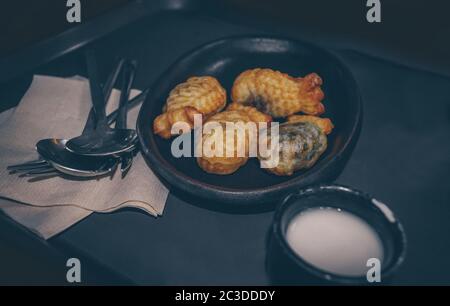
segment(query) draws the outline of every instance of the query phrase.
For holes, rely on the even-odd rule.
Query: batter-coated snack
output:
[[[233,173],[246,163],[249,157],[250,143],[251,139],[257,146],[258,130],[255,124],[256,129],[249,128],[246,124],[250,122],[271,122],[271,117],[261,113],[254,109],[249,108],[245,110],[227,110],[214,115],[208,119],[204,126],[203,138],[201,143],[203,156],[197,158],[198,165],[206,172],[214,174],[224,175]],[[206,151],[209,148],[208,143],[212,143],[215,138],[217,144],[222,140],[223,145],[219,155],[212,156],[206,156]],[[237,123],[241,124],[241,138],[237,129],[232,132],[231,137],[227,137],[227,123]],[[213,129],[210,131],[205,132],[206,124],[213,124],[220,125],[221,129],[217,131]],[[226,154],[228,148],[232,152],[231,156]],[[222,133],[220,135],[215,133]]]
[[[171,137],[171,129],[174,123],[179,122],[186,122],[192,129],[194,122],[194,115],[201,115],[204,120],[223,109],[226,103],[226,91],[215,78],[208,76],[190,77],[186,82],[179,84],[171,91],[163,109],[163,113],[154,120],[153,127],[154,133],[162,137],[167,139]]]
[[[304,77],[295,78],[275,70],[258,68],[247,70],[240,74],[235,81],[231,92],[232,102],[254,106],[259,110],[274,117],[285,117],[300,112],[310,115],[319,115],[323,113],[325,109],[321,102],[324,98],[324,94],[321,88],[322,80],[316,73],[309,74]]]

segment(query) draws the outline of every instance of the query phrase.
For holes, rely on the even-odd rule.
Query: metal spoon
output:
[[[91,51],[87,51],[86,56],[91,94],[94,109],[97,120],[97,125],[94,131],[69,140],[66,144],[67,149],[76,154],[87,156],[106,156],[126,152],[131,150],[135,144],[137,138],[137,134],[134,130],[126,129],[111,129],[107,123],[103,94],[98,81],[97,68],[97,64],[94,55]]]
[[[10,174],[25,172],[31,172],[35,170],[41,170],[50,168],[53,169],[53,167],[44,159],[36,159],[38,160],[33,160],[25,162],[20,164],[16,164],[6,167]],[[134,107],[140,104],[145,98],[148,93],[148,89],[143,92],[128,102],[128,108]],[[118,110],[116,110],[109,115],[108,116],[108,124],[113,123],[116,119],[118,114]],[[94,116],[89,116],[87,122],[85,126],[85,130],[89,130],[89,126],[94,125]],[[58,142],[58,146],[63,145],[68,141],[66,140],[53,139],[53,142]],[[78,166],[74,165],[71,165],[72,168]],[[105,94],[106,97],[110,95]]]
[[[36,148],[39,154],[52,166],[57,170],[68,175],[80,177],[91,177],[103,175],[111,172],[117,163],[117,159],[113,157],[108,158],[102,157],[80,156],[71,152],[66,149],[66,140],[62,139],[43,139],[36,144]]]
[[[112,157],[97,157],[81,156],[68,151],[66,147],[67,140],[63,139],[43,139],[36,144],[37,151],[46,162],[42,164],[38,162],[31,165],[32,169],[28,166],[16,166],[16,171],[21,168],[28,171],[22,174],[21,176],[40,174],[46,171],[46,164],[61,172],[72,176],[83,177],[91,177],[103,175],[111,171],[117,162],[116,158]],[[104,87],[104,92],[106,99],[109,99],[110,95],[124,64],[124,60],[120,59],[110,75]],[[90,133],[95,128],[95,112],[91,110],[83,130],[82,134]],[[107,100],[103,101],[106,106]]]

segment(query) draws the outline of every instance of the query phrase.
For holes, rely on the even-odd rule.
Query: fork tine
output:
[[[109,167],[110,175],[110,176],[111,181],[114,177],[117,171],[120,161],[118,159],[113,165]],[[108,166],[106,163],[105,166],[101,167],[103,168],[101,169],[108,170]]]
[[[130,153],[126,153],[122,158],[121,163],[121,173],[122,179],[124,179],[128,173],[132,165],[133,159],[133,152],[128,152]]]
[[[27,182],[35,182],[46,179],[57,177],[59,176],[59,173],[57,172],[50,172],[52,173],[43,174],[39,174],[29,175],[23,178],[27,179]]]
[[[32,167],[40,167],[45,165],[49,165],[50,164],[46,161],[42,161],[44,162],[28,163],[24,163],[19,165],[9,166],[6,168],[11,169],[16,169]]]
[[[19,177],[26,177],[40,175],[56,173],[58,173],[59,172],[55,169],[54,168],[50,169],[42,170],[31,171],[24,173],[20,174]]]
[[[46,164],[47,162],[43,159],[39,159],[37,160],[36,160],[25,162],[24,163],[7,166],[8,171],[10,169],[20,168],[29,166],[33,166],[42,164]]]
[[[47,165],[43,167],[33,167],[25,168],[15,169],[9,170],[9,174],[24,173],[24,172],[35,171],[41,171],[53,169],[53,167],[49,165]]]
[[[11,172],[16,172],[27,171],[35,169],[40,169],[47,168],[51,167],[51,165],[47,163],[45,163],[41,164],[27,165],[26,166],[11,168],[7,169]]]
[[[44,167],[32,167],[28,168],[14,169],[9,171],[9,174],[18,174],[33,171],[44,171],[54,169],[51,165],[47,165]]]

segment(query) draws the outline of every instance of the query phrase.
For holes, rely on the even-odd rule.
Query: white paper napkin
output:
[[[91,106],[89,86],[87,80],[67,79],[44,76],[35,76],[29,89],[16,109],[0,116],[0,208],[10,217],[47,239],[59,233],[94,212],[111,212],[126,206],[138,208],[154,216],[162,215],[168,191],[148,167],[140,153],[135,157],[131,169],[124,180],[118,172],[112,179],[108,177],[88,180],[70,180],[57,177],[29,182],[30,178],[20,178],[16,175],[10,175],[6,169],[8,165],[16,164],[35,159],[38,157],[34,147],[38,140],[46,138],[70,138],[79,135],[83,128]],[[114,90],[108,103],[107,112],[117,109],[121,91]],[[139,108],[134,108],[128,112],[128,127],[134,129]],[[136,96],[140,92],[133,89],[131,96]]]

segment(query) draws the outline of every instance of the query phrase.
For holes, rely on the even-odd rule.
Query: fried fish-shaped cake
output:
[[[214,77],[206,76],[200,77],[191,77],[185,82],[177,85],[170,93],[163,108],[163,113],[154,120],[153,127],[154,133],[162,137],[167,139],[171,137],[171,129],[173,124],[177,122],[187,122],[192,128],[194,123],[194,115],[199,114],[205,119],[223,109],[226,103],[226,91]]]
[[[257,109],[274,117],[285,117],[300,112],[310,115],[319,115],[323,113],[325,109],[321,102],[324,98],[324,94],[321,88],[322,80],[316,73],[309,74],[302,78],[295,78],[283,73],[269,69],[256,68],[256,69],[247,70],[240,74],[234,82],[231,93],[232,101],[241,104],[255,106]]]
[[[267,123],[271,121],[271,117],[258,111],[255,108],[249,107],[245,111],[241,109],[229,110],[216,114],[209,118],[203,127],[205,128],[207,124],[214,123],[220,125],[220,130],[211,129],[211,131],[203,131],[203,136],[201,144],[202,156],[197,158],[198,165],[206,172],[214,174],[225,175],[233,173],[246,163],[249,157],[250,141],[257,141],[257,124],[255,130],[250,128],[245,124],[251,122],[265,122]],[[240,136],[237,128],[232,132],[231,137],[227,137],[226,127],[228,122],[233,123],[242,123],[241,135]],[[206,151],[212,143],[213,149],[217,149],[219,154],[207,156]],[[222,141],[222,151],[215,146]],[[231,154],[227,154],[228,149]],[[231,108],[234,109],[233,105]]]
[[[316,163],[318,159],[327,148],[327,140],[326,133],[330,133],[332,128],[332,124],[330,120],[311,116],[304,116],[301,118],[291,118],[292,121],[283,123],[279,127],[278,163],[273,168],[266,168],[267,171],[280,176],[287,176],[291,175],[296,171],[302,169],[307,169],[311,167]],[[271,157],[264,157],[259,156],[260,161],[264,161]],[[269,145],[271,140],[271,136],[269,136]]]

